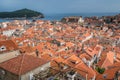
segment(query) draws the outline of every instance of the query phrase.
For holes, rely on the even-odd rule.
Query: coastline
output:
[[[63,18],[65,17],[76,16],[89,17],[95,16],[99,17],[104,16],[112,16],[120,13],[116,12],[112,12],[114,13],[110,12],[112,13],[51,13],[45,14],[45,17],[43,18],[28,18],[26,19],[29,20],[37,19],[44,20],[48,20],[52,21],[56,20],[59,21]],[[4,22],[16,20],[25,20],[26,18],[24,17],[22,18],[0,18],[0,22]]]

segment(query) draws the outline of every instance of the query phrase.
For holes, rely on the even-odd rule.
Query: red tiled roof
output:
[[[87,79],[89,80],[95,76],[96,76],[96,72],[91,68],[86,65],[82,62],[83,63],[79,63],[79,64],[75,66],[76,71],[81,75],[84,77],[86,77],[87,74]]]
[[[82,60],[78,57],[76,55],[72,55],[64,61],[64,63],[71,67],[73,67],[79,63],[82,63]]]
[[[34,51],[33,47],[29,46],[23,46],[25,47],[21,47],[20,50],[22,52],[24,52],[27,53],[25,52],[30,53]]]
[[[81,60],[83,58],[84,58],[88,60],[92,59],[91,58],[91,56],[87,55],[89,54],[84,53],[80,55]]]
[[[95,45],[97,46],[93,49],[90,47],[86,49],[87,54],[91,56],[92,58],[95,54],[98,55],[98,53],[102,48],[103,47],[99,45]]]
[[[114,63],[114,53],[110,51],[107,53],[107,56],[105,60],[102,65],[103,68],[106,68]]]
[[[120,65],[119,67],[120,63],[116,63],[118,64],[113,64],[113,66],[110,66],[112,67],[106,70],[105,71],[103,74],[98,74],[97,73],[96,80],[113,80],[115,76],[115,74],[119,69],[120,71]],[[106,75],[106,78],[104,78],[104,75]],[[116,66],[117,66],[117,67],[116,68]]]
[[[46,63],[46,61],[44,61],[36,57],[30,56],[31,55],[27,55],[23,54],[25,55],[21,55],[17,57],[7,61],[0,64],[0,67],[8,71],[17,75],[21,75],[26,73],[42,65]]]
[[[3,46],[7,47],[6,48],[5,52],[6,51],[9,51],[18,49],[18,46],[11,40],[6,40],[4,41],[0,41],[0,47]],[[4,52],[5,51],[0,51],[0,52]]]

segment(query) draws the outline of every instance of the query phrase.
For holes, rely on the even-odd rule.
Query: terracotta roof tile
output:
[[[105,71],[103,74],[97,74],[96,79],[97,80],[114,80],[115,74],[120,68],[116,67],[113,67],[113,68],[106,70]],[[104,77],[105,75],[105,79]]]
[[[111,65],[114,64],[114,53],[110,51],[107,53],[107,56],[101,67],[106,68]]]
[[[87,75],[87,79],[89,80],[95,76],[96,76],[96,72],[91,68],[86,65],[82,62],[83,63],[79,63],[79,64],[75,66],[76,71],[85,78],[86,78],[86,74]]]
[[[46,62],[40,59],[39,58],[24,54],[25,55],[21,55],[17,57],[7,61],[0,64],[0,67],[8,71],[17,75],[20,75],[25,74],[25,73],[30,71],[46,63]]]
[[[70,66],[71,67],[73,67],[79,63],[83,62],[82,61],[80,58],[73,54],[73,56],[72,54],[69,58],[65,59],[64,63]]]
[[[0,53],[3,52],[7,51],[16,50],[18,49],[18,46],[11,40],[7,40],[3,41],[0,41],[0,48],[4,46],[6,49],[2,51],[0,51]]]

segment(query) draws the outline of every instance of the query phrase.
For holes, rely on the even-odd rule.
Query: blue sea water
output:
[[[65,14],[67,13],[63,14],[64,13],[60,14],[45,14],[45,18],[42,20],[61,20],[63,17],[76,16],[88,17],[97,16],[99,17],[104,16],[111,16],[119,14],[120,13],[115,12],[117,13],[69,13]]]
[[[41,20],[49,20],[53,21],[54,20],[58,20],[58,21],[62,19],[63,17],[76,16],[88,17],[95,16],[101,17],[102,16],[111,16],[119,14],[120,13],[115,12],[117,13],[64,13],[66,14],[63,13],[59,14],[61,13],[57,14],[58,13],[54,14],[56,13],[50,14],[44,14],[45,16],[46,17]],[[13,20],[0,19],[0,22],[12,21]]]

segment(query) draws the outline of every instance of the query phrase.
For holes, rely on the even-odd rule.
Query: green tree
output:
[[[96,71],[101,74],[103,74],[105,70],[105,68],[96,67]]]

